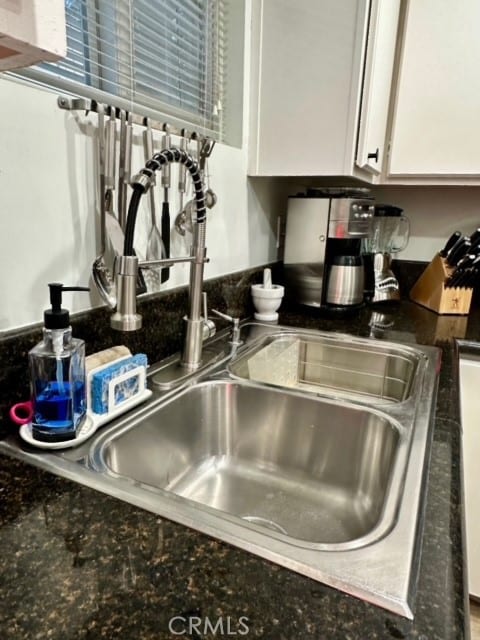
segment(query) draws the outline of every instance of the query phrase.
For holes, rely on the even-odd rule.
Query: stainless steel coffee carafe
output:
[[[363,303],[364,293],[364,267],[362,258],[358,255],[338,255],[334,257],[329,273],[327,295],[326,299],[327,305],[338,307],[356,306]]]

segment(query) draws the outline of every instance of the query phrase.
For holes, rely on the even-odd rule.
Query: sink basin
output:
[[[103,446],[100,456],[110,471],[240,518],[255,525],[266,527],[272,535],[295,538],[295,544],[306,543],[326,548],[334,544],[336,548],[360,546],[383,534],[392,524],[401,483],[392,481],[399,469],[397,463],[400,439],[398,427],[385,416],[362,407],[343,405],[224,380],[206,382],[190,387],[110,437]]]
[[[410,349],[398,346],[370,343],[349,337],[347,341],[331,336],[318,336],[297,332],[266,337],[229,365],[229,371],[236,377],[277,386],[338,397],[362,398],[377,402],[398,403],[406,400],[411,396],[413,382],[418,368],[419,356]]]
[[[137,414],[99,435],[89,452],[89,462],[109,492],[284,566],[410,618],[418,566],[425,477],[438,366],[438,349],[413,347],[350,336],[247,323],[241,329],[242,346],[234,345],[230,357],[217,362],[212,368],[175,391],[170,390]],[[151,374],[154,389],[158,388],[155,371]]]

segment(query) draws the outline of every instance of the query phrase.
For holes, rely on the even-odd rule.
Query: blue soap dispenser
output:
[[[84,287],[65,287],[60,283],[49,283],[51,308],[44,312],[43,340],[29,352],[29,362],[31,393],[34,413],[32,420],[32,435],[34,439],[47,442],[56,442],[74,439],[86,416],[85,344],[83,340],[73,338],[68,310],[61,308],[63,291],[89,291]]]

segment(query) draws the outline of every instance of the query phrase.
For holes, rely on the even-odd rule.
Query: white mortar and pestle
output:
[[[271,269],[265,268],[263,274],[263,284],[255,284],[251,286],[252,299],[256,310],[253,317],[257,320],[265,322],[273,322],[278,321],[278,315],[277,311],[281,304],[282,299],[284,295],[284,287],[280,285],[272,285]]]

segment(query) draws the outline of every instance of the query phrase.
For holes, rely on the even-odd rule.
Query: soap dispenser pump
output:
[[[84,287],[66,287],[59,283],[49,283],[51,308],[44,311],[43,340],[29,352],[29,362],[31,393],[34,414],[32,420],[32,435],[35,439],[47,442],[56,442],[74,439],[86,416],[85,344],[83,340],[73,338],[68,310],[61,308],[63,291],[89,291]]]

